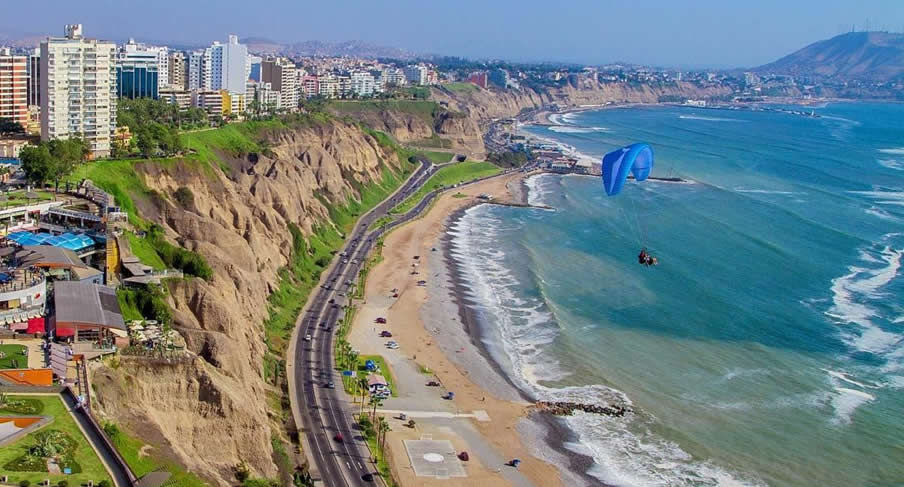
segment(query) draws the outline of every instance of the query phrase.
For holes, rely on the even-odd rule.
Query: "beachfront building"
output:
[[[195,107],[204,109],[207,113],[208,117],[223,116],[223,97],[221,91],[207,90],[203,90],[201,91],[193,91],[191,95],[192,97],[192,106]]]
[[[245,97],[248,110],[254,114],[271,113],[278,107],[280,94],[278,91],[273,90],[271,84],[249,80]]]
[[[302,82],[302,92],[305,98],[310,98],[314,97],[319,96],[319,77],[315,75],[308,75],[303,77]]]
[[[405,85],[407,81],[406,77],[403,71],[397,68],[386,68],[381,72],[381,77],[384,87],[396,87]]]
[[[115,43],[84,38],[81,24],[66,25],[64,38],[49,38],[41,43],[40,63],[41,81],[41,140],[63,139],[78,135],[86,141],[92,154],[98,157],[106,157],[110,155],[112,138],[116,127],[116,94]]]
[[[0,118],[5,118],[21,124],[24,128],[28,121],[27,89],[28,83],[27,67],[28,57],[13,55],[9,48],[0,50]]]
[[[263,60],[260,56],[248,55],[246,58],[246,79],[261,82],[261,64]]]

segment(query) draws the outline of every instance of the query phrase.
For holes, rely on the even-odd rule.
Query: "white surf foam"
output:
[[[741,187],[737,187],[733,189],[736,192],[745,193],[764,194],[787,195],[804,195],[807,194],[802,192],[784,191],[775,190],[753,189],[748,189]]]
[[[877,217],[884,220],[891,221],[900,221],[900,219],[878,207],[872,206],[863,210],[864,212],[869,215]]]
[[[556,125],[552,126],[548,126],[548,130],[559,133],[580,133],[609,132],[610,130],[604,127],[577,127],[569,126]]]
[[[695,115],[679,115],[680,120],[681,119],[696,120],[701,121],[724,122],[743,122],[743,120],[728,118],[715,117]]]
[[[828,369],[823,368],[822,370],[824,371],[832,377],[837,379],[862,388],[867,389],[874,389],[879,386],[873,385],[869,385],[859,381],[852,379],[848,373],[836,371]]]
[[[507,266],[513,265],[498,250],[498,237],[512,223],[493,216],[486,206],[471,209],[449,229],[452,236],[450,253],[470,286],[475,309],[492,323],[486,333],[485,344],[517,385],[542,400],[569,401],[598,404],[631,404],[630,399],[619,391],[600,385],[556,388],[540,385],[547,381],[555,381],[568,375],[555,358],[546,352],[559,335],[557,322],[542,297],[533,298],[523,295],[518,278]],[[580,413],[564,419],[579,440],[566,446],[594,458],[595,466],[589,473],[606,482],[621,485],[713,486],[718,485],[761,485],[755,481],[748,481],[707,462],[697,461],[675,444],[655,435],[648,426],[653,418],[640,418],[633,414],[620,418]],[[527,180],[531,201],[541,199],[551,175],[538,175]],[[640,421],[642,432],[636,433],[636,421]]]
[[[897,148],[892,148],[878,149],[878,152],[885,154],[894,155],[904,155],[904,147],[901,147]]]
[[[899,171],[904,170],[904,162],[894,159],[877,159],[877,162],[882,166],[890,169],[899,170]]]
[[[835,387],[836,393],[832,400],[832,405],[836,413],[834,421],[839,424],[850,424],[853,415],[857,408],[876,399],[874,395],[861,391],[843,387]]]

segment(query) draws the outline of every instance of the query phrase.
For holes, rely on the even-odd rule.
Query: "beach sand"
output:
[[[403,486],[430,485],[431,479],[413,475],[402,441],[427,434],[436,439],[447,438],[459,449],[469,448],[471,459],[466,465],[468,479],[455,479],[455,485],[564,486],[558,468],[533,455],[536,445],[528,445],[520,431],[537,431],[536,427],[525,427],[530,404],[484,356],[460,321],[459,307],[445,282],[442,242],[450,216],[478,202],[476,196],[487,192],[498,202],[523,203],[523,174],[515,173],[451,190],[440,196],[427,214],[389,234],[385,239],[382,261],[371,270],[366,284],[365,301],[359,308],[349,342],[364,354],[378,353],[384,356],[397,383],[398,395],[385,401],[383,409],[409,411],[443,411],[457,413],[485,412],[490,421],[419,419],[416,431],[403,426],[396,419],[387,438],[394,473]],[[400,346],[399,350],[387,350],[377,335],[381,329],[389,329]],[[504,462],[517,457],[523,461],[519,469],[504,466]],[[446,391],[455,391],[455,399],[447,402],[439,397]],[[425,387],[434,375],[443,387]],[[387,325],[375,325],[375,318],[387,318]],[[392,289],[398,289],[399,298],[392,298]],[[428,281],[426,286],[417,286],[419,279]],[[469,435],[468,429],[476,430],[479,435]],[[426,366],[432,375],[421,373]]]

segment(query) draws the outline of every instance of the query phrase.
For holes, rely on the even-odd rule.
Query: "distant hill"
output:
[[[346,55],[356,57],[410,59],[414,58],[415,54],[403,49],[373,45],[364,41],[356,40],[340,42],[306,41],[289,44],[284,44],[263,38],[248,38],[241,41],[249,47],[250,52],[265,54],[275,54],[291,56],[341,56]]]
[[[904,79],[904,34],[896,34],[884,32],[851,32],[811,44],[774,62],[754,69],[758,72],[822,78],[856,79],[880,82],[886,82],[891,80]]]

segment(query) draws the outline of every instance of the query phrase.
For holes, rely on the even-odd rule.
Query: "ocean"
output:
[[[595,459],[590,474],[610,485],[658,485],[888,486],[904,484],[904,281],[900,270],[904,248],[904,105],[834,103],[813,109],[818,118],[783,113],[660,107],[612,109],[559,115],[554,126],[527,126],[531,134],[557,142],[580,156],[598,159],[603,153],[634,141],[650,142],[655,152],[654,176],[685,178],[689,183],[630,182],[618,197],[607,197],[598,178],[544,174],[527,180],[531,203],[549,205],[554,211],[483,205],[469,209],[451,228],[451,255],[471,287],[469,302],[481,321],[481,342],[517,386],[540,399],[630,403],[636,411],[623,419],[582,413],[564,420],[576,436],[564,446]],[[653,269],[637,265],[637,253],[645,246],[661,263]]]

